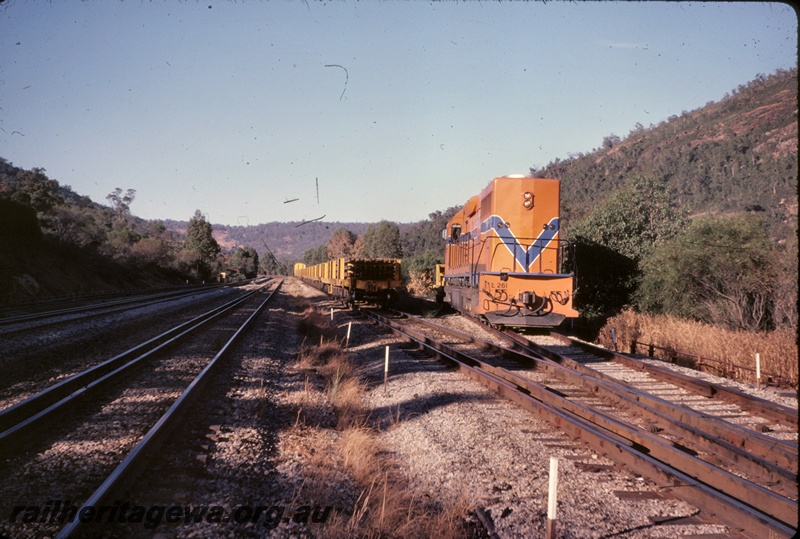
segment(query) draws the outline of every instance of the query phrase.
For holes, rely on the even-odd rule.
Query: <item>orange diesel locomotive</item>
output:
[[[557,326],[567,317],[577,317],[579,313],[572,308],[574,276],[560,272],[565,245],[559,238],[560,181],[553,179],[508,176],[493,179],[480,194],[469,199],[462,209],[450,220],[444,233],[446,241],[444,272],[442,278],[446,300],[459,311],[482,318],[494,325],[523,328]]]

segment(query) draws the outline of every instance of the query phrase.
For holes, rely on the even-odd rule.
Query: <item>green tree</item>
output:
[[[41,242],[42,234],[36,212],[30,207],[14,201],[0,197],[0,252],[5,246],[24,247],[31,247]]]
[[[107,239],[107,230],[96,223],[94,212],[87,207],[67,204],[52,208],[48,222],[48,233],[61,244],[71,244],[81,247],[91,246],[98,247]]]
[[[376,226],[370,225],[364,235],[363,239],[364,245],[363,256],[367,258],[402,258],[403,252],[399,228],[396,224],[383,220]]]
[[[302,260],[302,262],[309,266],[315,265],[324,262],[328,260],[327,255],[327,245],[320,245],[319,247],[307,249],[304,253]]]
[[[618,191],[603,202],[585,219],[574,226],[570,232],[571,237],[580,238],[605,246],[632,260],[641,260],[658,244],[671,238],[685,227],[686,212],[679,207],[675,197],[669,190],[665,182],[638,175],[633,175],[627,179],[627,187]]]
[[[638,266],[636,261],[610,248],[579,236],[567,252],[566,271],[573,272],[576,277],[576,288],[574,294],[574,305],[584,318],[592,323],[602,323],[605,317],[612,316],[631,303],[633,294],[637,287]]]
[[[144,267],[149,266],[168,267],[172,263],[173,255],[170,245],[161,237],[145,237],[133,244],[130,250],[130,254],[134,263]]]
[[[403,270],[412,273],[412,272],[419,273],[433,274],[436,264],[440,264],[444,262],[443,252],[431,250],[427,250],[413,257],[404,259],[403,262]]]
[[[136,193],[135,189],[128,189],[125,195],[122,194],[122,188],[117,187],[114,191],[106,196],[106,199],[109,200],[118,220],[127,220],[130,215],[130,205],[133,201]]]
[[[119,260],[124,260],[130,257],[132,247],[143,238],[128,221],[115,220],[108,231],[105,244],[101,246],[100,251]]]
[[[767,236],[763,221],[754,214],[729,217],[708,217],[696,219],[680,235],[658,247],[642,264],[642,280],[636,295],[637,303],[643,310],[692,318],[708,323],[726,326],[732,329],[755,330],[767,329],[771,326],[778,262],[774,246]]]
[[[427,250],[412,257],[404,257],[401,268],[403,275],[403,279],[407,284],[409,291],[418,295],[425,295],[429,296],[433,294],[435,290],[435,265],[443,262],[443,252],[440,250]]]
[[[407,226],[402,234],[402,249],[404,258],[412,259],[421,256],[425,256],[428,251],[438,253],[440,258],[443,258],[444,250],[444,242],[442,238],[442,232],[446,227],[448,222],[458,211],[461,207],[451,207],[444,211],[437,211],[429,214],[428,219]]]
[[[258,272],[259,264],[259,258],[255,249],[251,247],[239,247],[234,253],[228,261],[228,267],[235,270],[249,279],[255,278]]]
[[[797,329],[798,323],[798,242],[797,235],[790,235],[785,243],[779,246],[777,253],[778,262],[776,266],[777,278],[775,289],[775,308],[774,319],[776,327],[786,326]]]
[[[261,261],[260,266],[263,273],[269,275],[290,275],[293,268],[291,268],[286,264],[280,261],[271,253],[267,252]]]
[[[213,237],[211,224],[206,219],[202,212],[198,209],[189,221],[184,246],[184,251],[189,251],[182,258],[190,261],[199,278],[206,280],[210,278],[212,273],[218,269],[217,257],[221,250],[219,245]]]
[[[64,200],[59,193],[59,183],[55,180],[49,179],[45,174],[45,169],[41,168],[35,168],[30,171],[22,171],[18,172],[16,178],[17,182],[17,186],[11,197],[12,200],[31,207],[35,210],[41,221],[46,214],[54,207],[63,204]]]

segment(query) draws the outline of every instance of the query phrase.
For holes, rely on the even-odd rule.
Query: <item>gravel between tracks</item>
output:
[[[102,395],[85,397],[32,445],[33,449],[16,455],[4,455],[0,463],[0,533],[19,538],[35,538],[48,537],[61,527],[56,516],[47,514],[56,502],[79,506],[102,482],[180,394],[218,349],[220,335],[230,331],[242,317],[242,312],[238,311],[230,317],[212,323],[189,344],[153,359],[145,367],[127,375],[124,383],[117,381],[107,387]],[[15,510],[20,507],[32,508],[21,512]]]
[[[661,360],[642,355],[632,355],[633,358],[656,367],[667,369],[699,379],[726,387],[794,409],[798,409],[798,400],[797,391],[788,390],[766,385],[760,389],[754,384],[748,384],[721,377],[705,372],[674,364]],[[557,349],[571,349],[558,339],[548,336],[546,337],[537,337],[534,341],[545,346],[551,346]]]

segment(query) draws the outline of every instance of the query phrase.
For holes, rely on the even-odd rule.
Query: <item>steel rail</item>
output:
[[[96,507],[111,498],[112,494],[124,481],[128,479],[144,466],[148,457],[159,447],[179,422],[192,402],[197,398],[221,361],[239,340],[252,323],[283,284],[282,279],[275,288],[238,329],[206,366],[192,381],[177,399],[97,489],[93,492],[76,513],[79,516],[84,507]],[[62,528],[56,536],[56,539],[68,539],[86,524],[77,518]]]
[[[423,319],[415,318],[418,322],[426,324],[441,332],[476,343],[499,354],[546,369],[566,382],[578,385],[615,403],[620,403],[640,411],[660,427],[691,442],[698,448],[706,450],[715,457],[745,473],[761,476],[765,482],[784,494],[791,496],[797,494],[798,453],[797,446],[683,406],[677,406],[670,402],[635,388],[624,382],[589,368],[571,359],[538,345],[528,346],[529,341],[519,334],[488,329],[493,334],[510,342],[514,349],[508,349],[482,341],[464,333]]]
[[[688,455],[682,445],[667,441],[651,433],[597,413],[590,408],[573,402],[560,395],[556,396],[549,388],[499,368],[494,367],[447,347],[449,354],[464,362],[480,368],[519,387],[539,400],[569,411],[596,424],[603,422],[603,427],[643,446],[649,441],[650,450],[662,455],[661,460],[679,467],[685,472],[696,477],[705,477],[708,473],[721,472],[712,476],[713,481],[705,481],[765,511],[773,506],[781,508],[787,499],[790,503],[783,509],[783,516],[796,513],[797,505],[782,494],[797,495],[796,474],[756,459],[735,447],[727,449],[733,450],[732,466],[765,476],[781,488],[778,495],[751,482],[743,484],[735,476],[701,459]],[[617,397],[612,387],[604,387],[591,379],[591,373],[585,376],[560,366],[543,364],[550,372],[566,376],[568,382],[592,388],[611,397]],[[506,353],[505,349],[478,340],[452,329],[447,333],[477,342],[500,353]],[[414,319],[440,331],[447,329],[428,321]],[[706,447],[711,451],[718,453],[724,448],[710,442]],[[627,399],[627,403],[638,411],[642,409],[635,399]],[[534,357],[521,355],[516,359],[541,361]],[[639,394],[640,398],[651,397],[646,394]],[[675,454],[672,449],[679,449]],[[423,336],[416,332],[417,337]],[[696,436],[703,433],[695,432]],[[413,332],[406,327],[407,332]]]
[[[646,431],[621,425],[627,429],[619,430],[633,439],[607,429],[618,422],[610,418],[603,418],[593,410],[588,410],[588,416],[597,416],[600,426],[575,413],[581,409],[570,402],[565,410],[551,403],[566,400],[543,387],[536,395],[547,397],[547,401],[538,399],[530,393],[529,380],[523,387],[506,378],[507,373],[513,381],[514,375],[502,369],[492,367],[474,359],[466,361],[458,359],[459,353],[440,343],[434,343],[427,337],[368,311],[368,316],[457,366],[497,393],[541,415],[555,426],[588,443],[597,451],[672,490],[675,495],[703,509],[731,527],[746,530],[754,537],[790,537],[794,535],[797,521],[797,503],[714,467],[709,468],[715,482],[724,486],[740,484],[735,490],[746,492],[750,489],[762,496],[769,497],[770,503],[765,504],[758,496],[747,495],[747,500],[762,506],[761,510],[723,492],[701,480],[675,468],[659,458],[683,459],[677,454],[682,453],[689,459],[695,458],[658,440],[649,440]],[[696,458],[699,467],[711,465]],[[775,508],[777,503],[777,517],[771,515]],[[656,452],[660,458],[653,456],[650,452]]]
[[[797,455],[776,440],[708,415],[683,407],[636,389],[609,376],[596,376],[596,372],[579,364],[574,370],[545,358],[526,354],[517,350],[511,350],[478,340],[461,332],[447,328],[426,320],[416,319],[440,331],[474,342],[497,353],[543,369],[567,383],[578,385],[591,394],[599,396],[617,405],[629,407],[646,417],[661,429],[681,438],[684,443],[691,442],[692,449],[681,444],[672,444],[692,452],[694,448],[706,451],[710,456],[747,475],[760,477],[773,490],[787,497],[797,496]],[[766,455],[748,452],[748,448],[729,442],[753,435],[769,447],[772,443],[772,450]]]
[[[796,444],[770,437],[761,433],[687,407],[677,406],[663,399],[637,389],[613,377],[592,369],[570,358],[531,342],[521,335],[507,331],[502,334],[526,351],[544,356],[566,371],[560,371],[561,377],[574,381],[566,372],[572,371],[584,376],[578,379],[584,386],[593,391],[610,390],[609,398],[624,398],[628,403],[637,405],[656,422],[663,422],[664,428],[679,429],[678,434],[686,437],[700,446],[715,452],[716,456],[729,458],[731,465],[747,467],[742,471],[757,472],[757,468],[749,468],[749,463],[763,468],[769,482],[778,480],[773,474],[784,476],[780,481],[790,481],[786,491],[796,493],[796,476],[798,469],[798,452]],[[772,463],[784,472],[772,470],[768,463]]]
[[[772,515],[793,526],[797,527],[797,503],[791,499],[755,484],[681,450],[674,444],[638,427],[633,427],[590,408],[572,401],[552,392],[546,387],[503,369],[481,364],[480,368],[512,384],[535,399],[566,411],[626,440],[633,447],[641,450],[650,456],[683,472],[714,488],[733,496],[737,499],[767,514]]]
[[[122,373],[139,364],[154,353],[176,342],[249,299],[266,285],[224,304],[148,340],[122,353],[61,381],[30,397],[0,412],[0,450],[10,450],[33,431],[40,422],[55,412],[60,411],[72,403],[96,390]]]
[[[42,300],[11,304],[0,308],[0,319],[33,314],[51,312],[59,309],[53,308],[47,311],[37,309],[60,304],[73,304],[80,303],[84,305],[89,301],[113,300],[119,298],[132,297],[136,296],[141,297],[162,293],[209,289],[231,286],[236,287],[252,283],[259,284],[258,280],[269,279],[269,277],[259,277],[261,278],[249,279],[235,282],[186,285],[149,288],[135,288],[89,294],[54,297]],[[27,314],[13,315],[8,313],[24,312]]]
[[[84,303],[88,301],[101,301],[105,299],[112,300],[118,298],[147,295],[161,292],[172,291],[183,289],[196,288],[197,286],[182,285],[184,286],[125,289],[119,291],[79,295],[54,297],[37,301],[31,301],[20,303],[11,304],[4,307],[0,308],[0,319],[8,317],[23,316],[47,311],[38,309],[56,310],[58,308],[52,305]],[[9,314],[18,312],[25,313],[20,315]]]
[[[625,354],[590,344],[556,332],[550,332],[551,336],[560,340],[566,344],[582,349],[588,352],[638,370],[648,372],[658,378],[680,386],[692,392],[706,397],[718,399],[737,404],[743,409],[775,421],[786,426],[798,428],[798,410],[777,404],[716,383],[702,380],[667,369],[645,363]],[[539,346],[534,343],[529,343],[534,346]]]

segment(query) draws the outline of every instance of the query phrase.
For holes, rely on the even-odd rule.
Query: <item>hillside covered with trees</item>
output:
[[[637,126],[624,138],[608,135],[600,148],[531,170],[533,176],[558,178],[562,181],[563,231],[576,245],[571,267],[578,273],[577,304],[586,317],[601,319],[630,306],[647,313],[672,315],[739,330],[763,330],[797,326],[797,285],[798,271],[797,218],[798,144],[797,69],[763,76],[741,86],[717,102],[650,127]]]
[[[357,235],[362,235],[367,229],[368,223],[347,223],[318,221],[306,222],[298,221],[296,222],[272,222],[247,226],[214,225],[215,235],[220,243],[225,246],[244,245],[256,248],[261,255],[267,254],[267,246],[278,260],[287,263],[291,263],[302,258],[305,251],[327,243],[336,229],[345,228]],[[166,222],[169,227],[171,222]]]
[[[163,222],[142,220],[130,212],[136,196],[135,190],[118,188],[106,196],[109,205],[101,205],[48,177],[43,169],[23,170],[0,158],[0,305],[74,294],[86,294],[129,288],[144,288],[174,284],[217,280],[220,270],[231,268],[242,274],[255,275],[258,268],[257,252],[245,246],[224,252],[213,237],[211,225],[199,210],[187,221],[182,234],[168,229]]]
[[[562,179],[562,217],[568,223],[586,217],[597,203],[625,186],[630,175],[646,176],[668,185],[675,198],[675,203],[689,214],[751,211],[761,213],[774,237],[787,238],[797,218],[798,142],[797,101],[798,90],[797,69],[788,71],[779,71],[769,76],[759,75],[752,81],[733,90],[718,102],[709,102],[702,108],[671,117],[655,126],[638,124],[624,138],[611,133],[603,139],[601,147],[585,154],[577,153],[564,160],[557,159],[542,168],[531,169],[532,176]]]

